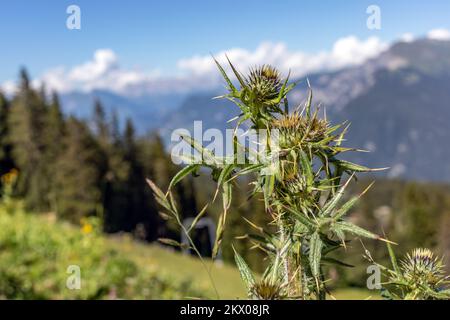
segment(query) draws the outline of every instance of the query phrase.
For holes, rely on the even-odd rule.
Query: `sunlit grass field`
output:
[[[206,293],[206,296],[213,298],[228,299],[245,298],[245,289],[240,279],[239,272],[233,267],[219,262],[213,263],[206,260],[204,266],[199,259],[153,244],[150,245],[137,243],[126,237],[111,237],[109,243],[126,256],[136,262],[140,267],[145,268],[162,273],[164,276],[169,277],[175,281],[185,281],[187,278],[193,286]],[[213,281],[211,281],[206,270],[210,272]]]

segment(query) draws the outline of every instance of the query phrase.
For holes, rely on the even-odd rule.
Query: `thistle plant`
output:
[[[417,248],[406,254],[399,264],[391,246],[388,243],[388,249],[391,259],[392,269],[388,268],[376,263],[367,252],[366,257],[372,262],[376,264],[382,269],[387,280],[383,283],[382,296],[388,299],[417,300],[446,300],[450,299],[450,289],[447,288],[450,283],[449,276],[445,275],[443,259],[435,256],[429,249],[423,248]]]
[[[285,79],[275,67],[265,65],[251,69],[248,75],[242,75],[228,59],[229,66],[237,81],[235,85],[221,65],[214,60],[227,85],[228,93],[220,97],[231,101],[239,107],[241,113],[231,120],[237,121],[233,140],[233,154],[221,158],[188,136],[182,135],[183,139],[200,155],[200,159],[192,157],[185,159],[187,165],[173,177],[167,192],[163,192],[152,182],[148,181],[159,203],[179,225],[190,241],[190,246],[197,252],[190,235],[195,225],[205,213],[208,205],[203,208],[189,228],[183,226],[170,190],[189,174],[197,174],[200,168],[209,168],[213,179],[217,182],[216,196],[222,194],[223,211],[218,219],[216,237],[213,252],[213,258],[217,255],[226,227],[226,221],[232,198],[232,191],[240,176],[247,175],[253,185],[252,196],[260,195],[265,205],[265,212],[271,219],[270,225],[260,226],[248,221],[256,233],[249,236],[254,245],[264,251],[269,262],[265,272],[259,277],[255,276],[241,256],[235,251],[235,261],[247,289],[248,297],[254,299],[325,299],[327,294],[325,264],[337,264],[343,266],[348,264],[329,257],[330,253],[345,248],[350,237],[362,237],[390,242],[377,235],[354,224],[346,219],[346,215],[368,189],[344,202],[343,198],[347,187],[358,173],[375,171],[384,169],[372,169],[340,159],[342,153],[362,151],[357,149],[343,146],[349,125],[345,123],[333,125],[324,117],[319,116],[319,107],[313,107],[311,89],[308,82],[308,96],[304,104],[290,110],[287,95],[298,83],[289,83],[289,74]],[[247,147],[238,140],[237,130],[246,125],[258,131],[260,136],[264,136],[265,149],[256,151]],[[175,241],[165,239],[166,243],[178,245]],[[271,232],[274,225],[277,232]]]

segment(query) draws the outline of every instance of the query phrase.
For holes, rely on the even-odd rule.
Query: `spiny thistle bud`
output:
[[[313,142],[319,142],[325,138],[328,127],[328,123],[326,120],[315,117],[309,119],[300,115],[298,112],[294,112],[294,113],[282,116],[281,118],[277,119],[272,122],[272,129],[279,129],[279,142],[281,148],[288,148],[302,145]]]
[[[285,187],[289,192],[289,193],[294,194],[303,192],[307,186],[306,187],[306,182],[304,178],[296,174],[295,175],[287,176],[284,180],[283,182]]]
[[[445,278],[444,273],[444,267],[441,259],[439,259],[433,255],[433,253],[429,249],[419,248],[413,250],[412,253],[408,253],[406,257],[402,262],[402,269],[404,277],[409,281],[410,281],[424,285],[429,285],[433,287],[441,282]]]
[[[277,300],[281,299],[283,295],[281,293],[282,289],[281,285],[275,283],[275,284],[265,280],[262,280],[254,285],[251,289],[251,295],[253,299],[260,300]]]
[[[262,65],[262,66],[251,69],[249,74],[246,80],[247,85],[254,96],[256,102],[264,104],[271,104],[271,101],[277,98],[281,89],[282,85],[281,83],[282,81],[280,72],[275,68],[269,65]]]

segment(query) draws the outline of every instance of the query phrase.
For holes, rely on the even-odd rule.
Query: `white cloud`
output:
[[[404,33],[402,36],[401,34],[400,41],[409,43],[410,42],[411,42],[415,40],[415,36],[411,33]]]
[[[117,69],[117,57],[115,53],[110,49],[99,49],[94,54],[94,59],[86,63],[75,68],[71,72],[71,77],[78,79],[85,79],[89,80],[90,77],[99,77],[104,75],[108,73],[109,71]]]
[[[80,91],[90,91],[96,89],[105,89],[124,95],[139,95],[152,92],[185,91],[196,89],[207,89],[215,87],[221,83],[220,76],[210,55],[198,56],[182,59],[177,62],[178,70],[176,74],[162,77],[159,71],[145,72],[141,70],[131,70],[121,67],[117,55],[110,49],[100,49],[95,52],[91,60],[71,68],[63,67],[56,67],[48,71],[32,82],[37,86],[44,82],[47,88],[61,92]],[[291,50],[283,43],[262,42],[255,50],[234,48],[213,54],[228,71],[225,54],[227,54],[231,61],[243,72],[256,65],[265,64],[273,64],[286,74],[291,69],[293,77],[303,76],[310,73],[326,70],[334,70],[349,66],[357,65],[377,55],[389,46],[374,36],[364,40],[360,40],[353,35],[336,40],[330,51],[324,51],[313,53]],[[10,81],[2,85],[5,91],[11,92],[13,88]]]
[[[226,67],[227,63],[225,55],[241,70],[246,70],[252,66],[264,64],[271,64],[276,66],[284,72],[288,72],[291,69],[293,76],[302,76],[309,73],[325,70],[333,70],[349,66],[361,64],[368,59],[374,57],[387,48],[387,44],[381,42],[378,38],[372,37],[362,42],[354,36],[350,36],[337,40],[329,52],[323,51],[318,53],[312,54],[301,51],[292,51],[283,43],[276,43],[266,42],[261,44],[253,51],[237,48],[232,49],[220,52],[215,55],[220,64]],[[204,76],[210,74],[217,74],[216,67],[210,55],[198,56],[187,59],[179,60],[178,67],[182,70],[190,74]]]
[[[450,39],[450,31],[446,29],[440,28],[442,29],[436,29],[430,30],[427,34],[427,38],[435,40],[445,41],[449,41]]]
[[[62,92],[68,92],[76,90],[85,91],[90,91],[96,89],[105,89],[124,94],[127,87],[137,84],[142,84],[151,80],[158,76],[156,72],[146,73],[135,70],[127,70],[120,67],[116,53],[110,49],[100,49],[95,51],[92,60],[86,62],[73,68],[57,67],[50,70],[45,73],[38,79],[34,81],[35,86],[44,82],[47,87]]]
[[[6,81],[0,85],[0,90],[1,90],[8,96],[9,96],[13,95],[16,91],[16,84],[14,81],[10,80]]]

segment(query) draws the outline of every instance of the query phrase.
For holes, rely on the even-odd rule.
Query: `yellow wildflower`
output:
[[[85,222],[82,226],[81,230],[83,234],[88,234],[92,233],[93,229],[93,228],[92,224],[86,223]]]

